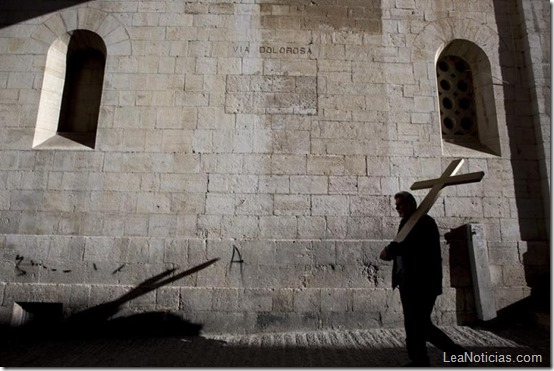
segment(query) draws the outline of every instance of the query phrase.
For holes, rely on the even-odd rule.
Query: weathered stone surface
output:
[[[177,309],[203,321],[212,330],[274,331],[298,328],[391,326],[401,324],[400,303],[389,293],[392,264],[378,260],[379,251],[396,235],[398,223],[392,195],[419,180],[435,178],[455,158],[467,159],[462,172],[485,171],[482,183],[447,188],[431,210],[442,234],[473,221],[482,224],[497,310],[525,297],[549,272],[548,216],[550,167],[549,62],[550,9],[540,2],[506,2],[501,11],[493,0],[452,4],[442,0],[432,6],[427,0],[369,1],[271,1],[149,2],[93,0],[21,19],[17,3],[3,13],[0,37],[0,322],[10,315],[13,301],[62,302],[70,311],[110,300],[166,269],[188,269],[218,256],[220,262],[125,305],[137,311]],[[94,149],[57,133],[66,79],[67,47],[72,33],[79,28],[96,33],[105,46],[90,45],[106,56]],[[436,61],[441,52],[461,57],[469,62],[476,89],[476,111],[480,144],[442,140]],[[454,247],[443,244],[444,294],[437,303],[435,317],[446,322],[475,315],[468,265],[460,264]],[[419,202],[426,191],[414,191]],[[509,24],[522,25],[516,32]],[[510,46],[499,40],[515,40]]]

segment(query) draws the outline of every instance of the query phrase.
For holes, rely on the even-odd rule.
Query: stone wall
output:
[[[498,310],[528,296],[537,277],[548,272],[548,250],[540,153],[550,146],[549,137],[537,142],[536,124],[524,124],[515,106],[533,103],[534,96],[527,94],[524,102],[511,85],[521,65],[517,59],[500,57],[520,53],[503,26],[519,13],[494,1],[361,0],[265,1],[150,1],[84,1],[68,8],[65,1],[47,3],[30,18],[20,3],[0,2],[0,117],[0,313],[3,321],[9,321],[13,302],[63,302],[68,313],[116,298],[141,282],[169,268],[187,269],[216,256],[221,260],[205,270],[127,303],[126,310],[173,310],[204,324],[209,332],[243,332],[342,327],[354,328],[402,325],[398,294],[390,289],[391,264],[378,260],[379,251],[395,236],[398,222],[392,196],[418,180],[437,178],[451,161],[462,156],[466,161],[461,172],[485,171],[485,177],[481,183],[446,188],[431,211],[443,234],[466,223],[479,221],[484,228]],[[92,30],[103,39],[107,56],[95,149],[79,147],[61,139],[50,146],[36,146],[39,109],[51,84],[44,84],[50,46],[67,40],[75,29]],[[488,58],[493,96],[485,102],[496,112],[482,125],[497,125],[499,154],[442,143],[434,59],[452,40],[465,39],[480,48]],[[450,256],[452,248],[443,240],[444,290],[434,314],[439,323],[463,322],[473,317],[471,285],[457,259]],[[530,51],[536,51],[536,38],[529,37]],[[421,202],[427,190],[413,192]],[[537,13],[525,12],[529,25]],[[536,27],[548,29],[546,20]]]

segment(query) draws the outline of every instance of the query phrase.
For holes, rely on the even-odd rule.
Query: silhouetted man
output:
[[[392,280],[393,288],[399,287],[400,295],[403,309],[407,351],[411,360],[410,366],[429,366],[429,359],[427,353],[426,340],[449,354],[462,354],[466,350],[455,343],[442,331],[431,322],[431,315],[437,296],[442,293],[442,264],[439,231],[434,219],[428,215],[424,215],[416,224],[404,240],[400,243],[392,242],[382,251],[380,257],[384,260],[390,260],[394,259]],[[409,192],[399,192],[394,196],[397,211],[402,219],[398,231],[401,229],[418,207],[414,198]]]

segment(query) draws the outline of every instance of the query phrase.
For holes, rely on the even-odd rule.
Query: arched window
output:
[[[467,62],[461,58],[454,56],[445,56],[438,61],[437,66],[438,92],[439,92],[441,123],[441,128],[443,139],[455,142],[478,142],[478,129],[476,119],[473,80],[471,70]]]
[[[489,62],[484,52],[474,44],[465,40],[454,40],[443,50],[437,61],[436,68],[442,137],[444,142],[493,154],[500,155],[500,144],[499,140],[493,88]]]
[[[106,58],[106,48],[104,43],[98,35],[90,31],[84,30],[76,30],[71,33],[70,37],[57,40],[50,48],[48,53],[37,121],[37,128],[33,144],[33,148],[64,149],[89,149],[95,147],[96,136],[102,91]]]

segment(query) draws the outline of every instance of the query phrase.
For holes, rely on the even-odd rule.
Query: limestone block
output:
[[[193,20],[193,16],[189,14],[180,13],[174,12],[176,13],[163,13],[159,14],[159,20],[158,22],[160,26],[166,26],[187,27],[191,27]]]
[[[241,77],[241,80],[246,80],[248,83],[249,91],[256,92],[271,92],[273,83],[273,76],[269,75],[264,75],[260,76],[254,76],[246,78],[247,77]],[[242,82],[240,86],[245,87],[246,82]],[[232,91],[234,85],[231,84],[230,91]]]
[[[299,216],[298,219],[298,238],[303,239],[322,239],[326,237],[327,233],[327,225],[325,217]]]
[[[136,208],[137,212],[142,213],[169,213],[171,209],[171,194],[167,193],[153,192],[140,192],[139,195]],[[99,200],[96,202],[102,202],[104,207],[107,204],[114,202],[113,197],[117,197],[119,195],[110,194],[104,195],[99,193]],[[119,208],[117,204],[113,211],[117,211]],[[98,207],[98,211],[102,211],[102,207]],[[96,197],[95,193],[93,193],[92,197]]]
[[[502,266],[502,274],[503,284],[506,286],[526,286],[531,282],[527,282],[527,276],[526,278],[525,268],[521,265],[506,265]]]
[[[251,82],[252,78],[246,76],[228,75],[226,81],[226,88],[227,92],[247,92],[251,91]]]
[[[104,159],[104,172],[127,172],[131,173],[136,172],[148,172],[150,159],[138,154],[131,158],[125,154],[117,153],[107,153]]]
[[[500,221],[500,231],[503,241],[516,241],[521,239],[521,232],[519,224],[516,219],[509,219],[501,218]]]
[[[195,72],[196,74],[200,74],[213,75],[217,73],[217,60],[216,58],[204,57],[198,57],[196,60],[196,65]]]
[[[47,301],[59,302],[59,291],[55,285],[28,285],[11,283],[6,285],[4,289],[4,303],[12,303],[16,301],[26,301],[49,302]]]
[[[163,287],[156,290],[156,305],[162,308],[171,310],[175,310],[179,309],[180,295],[180,288],[176,287]]]
[[[50,238],[48,250],[48,259],[50,259],[62,262],[81,261],[85,251],[86,241],[86,237],[74,236],[51,236]],[[121,247],[125,246],[124,242]],[[42,243],[46,243],[46,241],[42,241]]]
[[[491,283],[493,286],[497,286],[502,285],[503,281],[502,266],[498,265],[492,265],[488,268],[490,269]]]
[[[241,216],[243,215],[230,216],[224,215],[221,224],[221,231],[222,235],[231,238],[256,238],[264,234],[264,229],[262,226],[262,218],[267,218],[262,216],[258,222],[258,216]]]
[[[238,153],[248,153],[253,152],[253,143],[252,132],[248,130],[236,130],[233,134],[233,152]]]
[[[225,192],[238,193],[255,193],[257,186],[258,180],[257,176],[248,176],[234,175],[230,176],[222,174],[209,174],[208,187],[209,192],[221,193]]]
[[[83,173],[79,172],[64,172],[62,176],[62,190],[81,190],[87,188],[87,177],[83,176]]]
[[[306,156],[300,155],[280,155],[276,154],[271,157],[271,173],[274,175],[280,175],[284,174],[293,175],[304,175],[306,172]]]
[[[242,58],[242,72],[243,74],[252,75],[262,74],[263,70],[263,61],[262,59],[252,58]]]
[[[272,310],[273,302],[271,291],[267,289],[247,289],[238,291],[238,309],[241,310],[259,312],[269,312]]]
[[[261,195],[243,194],[241,195],[236,195],[235,204],[235,211],[236,215],[273,215],[274,211],[273,201],[273,197],[270,195]]]
[[[185,266],[190,265],[188,259],[189,252],[188,245],[188,240],[182,239],[177,240],[169,240],[164,243],[163,250],[163,262],[170,263],[181,266]]]
[[[60,217],[58,228],[58,233],[64,234],[68,234],[72,235],[74,234],[78,234],[81,227],[80,216],[76,218],[69,213],[63,213]],[[109,223],[106,220],[105,223]]]
[[[350,215],[355,216],[366,216],[385,215],[389,214],[390,210],[390,201],[388,197],[376,196],[349,196],[350,210]]]
[[[219,58],[217,68],[217,74],[222,75],[226,75],[241,74],[242,70],[241,58]]]
[[[326,216],[327,224],[327,238],[340,239],[346,238],[347,230],[347,225],[346,221],[344,217],[338,217]]]
[[[212,304],[211,309],[224,312],[235,311],[238,309],[238,290],[234,289],[213,289],[212,294]]]
[[[351,217],[347,218],[347,237],[354,239],[381,239],[383,238],[381,226],[381,218],[375,217],[363,216],[365,217]]]
[[[351,308],[352,304],[352,291],[344,289],[321,289],[321,310],[324,312],[346,312]]]
[[[515,303],[521,300],[530,295],[530,287],[498,287],[500,288],[495,288],[494,292],[496,305],[496,308],[503,308]]]
[[[379,178],[371,176],[370,177],[362,176],[358,176],[358,193],[363,194],[376,195],[381,194],[381,182]]]
[[[294,295],[294,312],[319,312],[321,309],[321,293],[319,289],[296,289],[293,291]]]
[[[360,311],[373,312],[379,312],[387,307],[388,290],[382,289],[375,289],[370,291],[360,290],[353,290],[353,311],[356,312]]]
[[[307,269],[306,273],[304,273],[303,285],[308,288],[337,288],[341,287],[342,283],[342,279],[344,276],[345,267],[331,264],[326,265],[317,265],[311,268]]]
[[[123,27],[124,26],[120,26],[115,29],[107,34],[103,37],[104,41],[109,47],[108,51],[114,50],[114,55],[119,55],[124,54],[121,49],[121,47],[129,42],[129,37],[126,31]],[[127,54],[129,53],[124,53]]]
[[[294,291],[291,289],[277,289],[272,291],[273,294],[272,309],[273,312],[292,312],[294,309]]]
[[[270,152],[273,145],[273,133],[268,130],[260,130],[252,133],[252,151],[255,152],[267,153]]]
[[[362,242],[358,241],[336,241],[336,263],[340,265],[347,266],[360,262],[362,257]]]
[[[292,192],[290,185],[289,177],[285,175],[277,175],[271,176],[263,175],[259,176],[258,185],[258,191],[261,193],[265,193],[280,194]]]
[[[483,216],[486,218],[508,218],[510,215],[510,207],[504,198],[496,197],[485,197],[483,200]]]
[[[195,135],[194,151],[199,152],[226,153],[233,152],[235,147],[235,138],[234,133],[230,130],[206,130],[202,133],[197,133],[200,135]]]
[[[337,195],[314,195],[311,197],[312,201],[312,215],[344,216],[349,215],[349,209],[348,200],[347,196]]]
[[[163,192],[183,192],[196,193],[198,192],[203,193],[207,191],[207,179],[206,175],[200,174],[162,174],[161,179],[160,190]]]
[[[325,176],[321,176],[316,175],[312,176],[290,176],[290,193],[311,194],[324,194],[328,193],[328,178]]]
[[[41,270],[40,269],[38,282],[42,283],[63,284],[72,284],[84,282],[85,272],[86,266],[77,261],[65,261],[47,260],[39,263]]]
[[[337,254],[336,250],[335,241],[313,241],[314,258],[314,262],[316,265],[321,264],[337,264]]]
[[[245,262],[254,266],[261,264],[273,265],[277,263],[276,259],[275,242],[270,240],[256,241],[251,241],[245,240],[243,241],[236,241],[231,245],[236,247],[242,258]],[[238,254],[234,256],[238,260]]]
[[[299,265],[309,265],[313,264],[313,251],[312,246],[310,242],[305,242],[293,240],[294,241],[276,241],[275,247],[276,251],[276,259],[280,264],[288,266]]]
[[[230,215],[234,215],[235,205],[235,199],[233,195],[221,194],[210,194],[212,193],[206,195],[206,214]]]
[[[224,111],[216,107],[201,107],[197,109],[198,113],[198,127],[205,129],[230,129],[234,128],[234,124],[235,120],[234,116],[225,114]]]
[[[141,182],[140,186],[140,190],[148,192],[152,192],[159,191],[161,182],[161,178],[160,174],[140,174]]]
[[[6,128],[1,134],[4,141],[4,149],[25,150],[31,148],[33,135],[32,129],[28,128],[23,129],[17,128]],[[0,101],[2,101],[1,96]]]
[[[188,311],[194,311],[211,310],[212,308],[213,290],[204,288],[190,288],[184,287],[180,289],[180,301],[179,305],[181,310]]]
[[[343,175],[345,170],[345,161],[344,157],[340,156],[309,156],[307,159],[307,170],[308,174],[313,175]]]
[[[489,243],[488,246],[489,256],[489,260],[491,265],[513,265],[519,262],[519,258],[517,250],[513,249],[514,244],[508,245],[498,245],[493,243]]]
[[[151,236],[161,237],[166,236],[176,236],[176,220],[174,216],[170,215],[152,214],[149,219],[148,231],[148,235]]]
[[[223,217],[220,215],[199,215],[197,225],[198,230],[201,235],[205,237],[221,237],[221,222]]]
[[[185,91],[176,95],[176,104],[178,104],[187,107],[204,107],[208,106],[209,102],[210,95],[205,92],[191,92]]]
[[[257,281],[253,286],[259,288],[279,288],[285,286],[281,280],[282,276],[280,274],[280,267],[275,265],[268,265],[262,264],[257,267],[257,271],[256,275]]]
[[[89,304],[91,307],[114,300],[118,298],[128,292],[131,287],[130,286],[114,285],[91,285],[90,290]]]
[[[468,217],[479,218],[483,216],[483,210],[482,199],[477,197],[460,197],[458,198],[450,197],[445,199],[445,208],[447,216],[464,217]]]
[[[38,210],[42,208],[42,204],[43,192],[29,191],[19,191],[13,190],[10,195],[10,209],[15,211],[16,210]]]
[[[130,238],[129,243],[129,250],[137,263],[139,262],[156,263],[160,264],[164,262],[164,256],[165,250],[164,241],[161,239],[147,239],[138,237],[136,238]]]
[[[16,255],[20,255],[32,260],[42,260],[47,258],[50,244],[50,238],[46,237],[10,234],[4,236],[0,241],[1,245],[4,249],[3,252],[3,256],[9,260],[15,259]]]
[[[104,186],[102,188],[106,190],[113,191],[139,191],[141,182],[141,175],[136,173],[103,173],[99,183]],[[69,173],[64,173],[62,181],[62,185],[63,187],[64,181],[68,183],[67,174]],[[83,185],[77,185],[77,188],[73,187],[73,188],[78,189],[76,190],[86,188],[86,183]],[[77,180],[79,177],[79,173],[76,174]]]
[[[358,178],[354,176],[340,176],[342,177],[334,176],[329,176],[329,194],[358,194]]]
[[[309,215],[311,211],[311,206],[310,197],[307,195],[274,195],[274,211],[275,215]]]
[[[290,266],[279,266],[278,269],[277,287],[302,287],[305,282],[305,276],[307,272],[306,266],[302,265],[294,265]]]
[[[239,154],[228,154],[224,157],[220,156],[214,158],[216,162],[215,170],[213,172],[228,174],[237,174],[242,173],[243,155]],[[254,158],[250,157],[248,158],[252,160]]]
[[[183,125],[185,122],[182,118],[185,112],[182,107],[165,107],[157,109],[156,123],[155,127],[161,129],[175,129],[184,128]]]
[[[129,239],[118,239],[106,237],[87,237],[85,241],[85,249],[83,257],[84,261],[96,262],[105,261],[116,262],[121,261],[121,256],[122,248],[129,243]]]
[[[8,89],[28,89],[33,88],[34,74],[26,72],[11,72],[8,77],[7,86]]]
[[[321,109],[324,121],[325,120],[329,120],[336,121],[334,120],[343,121],[351,121],[352,119],[352,114],[350,111],[346,111],[331,109]]]

